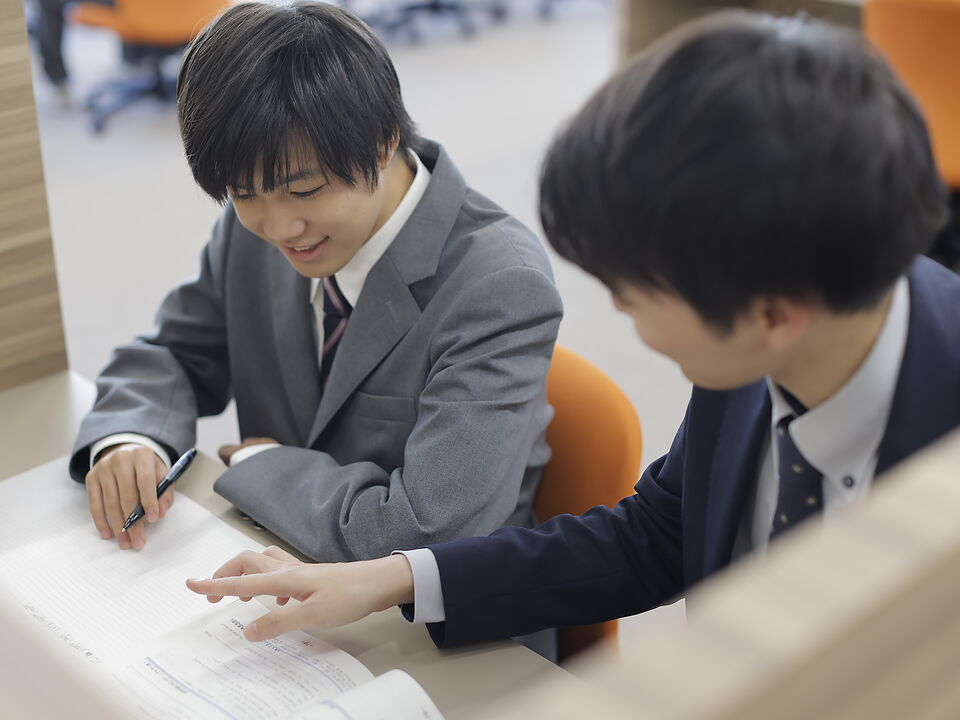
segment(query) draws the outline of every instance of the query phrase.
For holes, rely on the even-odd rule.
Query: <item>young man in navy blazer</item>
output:
[[[645,343],[677,362],[695,385],[686,416],[668,453],[647,468],[632,495],[613,508],[598,507],[578,517],[562,515],[534,529],[514,528],[363,563],[304,566],[275,549],[238,556],[221,567],[214,580],[189,581],[190,588],[210,596],[272,594],[304,601],[264,616],[245,630],[250,639],[269,637],[298,626],[332,626],[401,602],[441,646],[488,640],[548,627],[592,623],[641,612],[669,601],[746,552],[764,552],[770,541],[809,515],[835,516],[861,501],[886,470],[960,425],[960,278],[921,256],[945,218],[945,197],[918,108],[885,64],[853,35],[814,21],[725,12],[684,27],[621,71],[596,94],[554,143],[543,168],[541,205],[546,235],[561,254],[605,282]]]

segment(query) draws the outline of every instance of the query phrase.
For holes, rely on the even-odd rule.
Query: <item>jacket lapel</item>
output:
[[[436,274],[443,249],[460,213],[466,193],[465,181],[440,146],[424,140],[417,151],[424,164],[431,172],[430,181],[418,205],[385,253],[368,274],[341,341],[309,433],[308,447],[312,446],[342,406],[368,375],[391,351],[420,316],[421,310],[410,290],[411,285]]]
[[[703,575],[708,575],[729,563],[736,535],[741,525],[749,491],[754,488],[762,444],[768,433],[771,409],[770,399],[765,382],[758,382],[731,395],[726,407],[717,438],[708,482]]]
[[[929,260],[923,259],[915,264],[909,275],[911,305],[909,316],[909,326],[903,360],[886,430],[880,446],[876,475],[880,474],[934,441],[960,424],[960,349],[957,307],[950,307],[949,298],[938,298]]]
[[[420,315],[420,310],[407,286],[386,255],[374,267],[369,274],[356,307],[351,314],[341,341],[309,433],[308,447],[312,446],[336,413],[364,379],[398,343]]]
[[[272,309],[275,340],[274,346],[287,398],[302,442],[306,440],[320,400],[319,372],[315,336],[315,321],[309,295],[309,279],[298,274],[278,252],[270,260],[270,286],[273,299]]]

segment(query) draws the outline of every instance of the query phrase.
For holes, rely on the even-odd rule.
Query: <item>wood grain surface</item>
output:
[[[42,166],[22,0],[0,0],[0,390],[66,369],[67,363]]]

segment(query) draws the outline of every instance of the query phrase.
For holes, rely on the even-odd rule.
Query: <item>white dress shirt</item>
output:
[[[908,332],[910,299],[907,278],[901,278],[895,286],[892,302],[882,329],[869,354],[853,376],[830,398],[793,420],[787,429],[801,455],[823,475],[823,517],[828,521],[863,501],[871,487],[876,467],[880,443],[887,425],[901,366]],[[794,412],[774,382],[767,380],[772,403],[770,431],[759,468],[756,493],[749,530],[749,545],[740,549],[766,551],[779,495],[777,444],[770,441],[780,420]]]
[[[379,230],[368,239],[348,262],[335,276],[340,291],[352,307],[356,305],[368,273],[381,258],[413,213],[426,191],[431,175],[416,153],[410,153],[415,164],[413,181],[398,206]],[[93,445],[90,452],[91,468],[100,452],[113,445],[129,443],[141,444],[153,450],[169,467],[177,458],[168,456],[158,444],[149,438],[135,433],[121,433],[104,438]],[[313,307],[318,351],[318,368],[321,363],[324,340],[323,314],[323,296],[321,279],[311,277],[310,290],[308,300]],[[230,461],[232,467],[258,453],[278,447],[278,443],[264,443],[243,448],[232,455]]]
[[[880,444],[887,424],[903,358],[909,323],[909,287],[906,277],[896,282],[891,305],[881,331],[868,356],[850,379],[826,401],[795,419],[788,429],[798,449],[807,461],[823,473],[824,517],[830,519],[862,501],[872,483]],[[794,412],[775,384],[767,379],[772,405],[770,427],[757,480],[757,491],[752,513],[748,512],[738,543],[740,555],[751,549],[766,552],[779,493],[776,444],[770,442],[779,420]],[[442,622],[445,618],[442,586],[435,556],[428,548],[400,552],[410,564],[414,580],[414,623]]]

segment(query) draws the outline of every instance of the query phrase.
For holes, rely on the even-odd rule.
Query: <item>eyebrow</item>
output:
[[[298,172],[286,177],[278,178],[277,183],[279,185],[288,185],[298,181],[324,175],[323,171],[319,168],[313,168],[311,169]]]
[[[326,179],[323,171],[319,167],[306,170],[300,171],[288,176],[277,178],[275,184],[278,187],[287,186],[295,182],[316,177],[323,177],[326,185]],[[245,186],[230,186],[233,191],[243,194],[254,194],[256,190]]]

